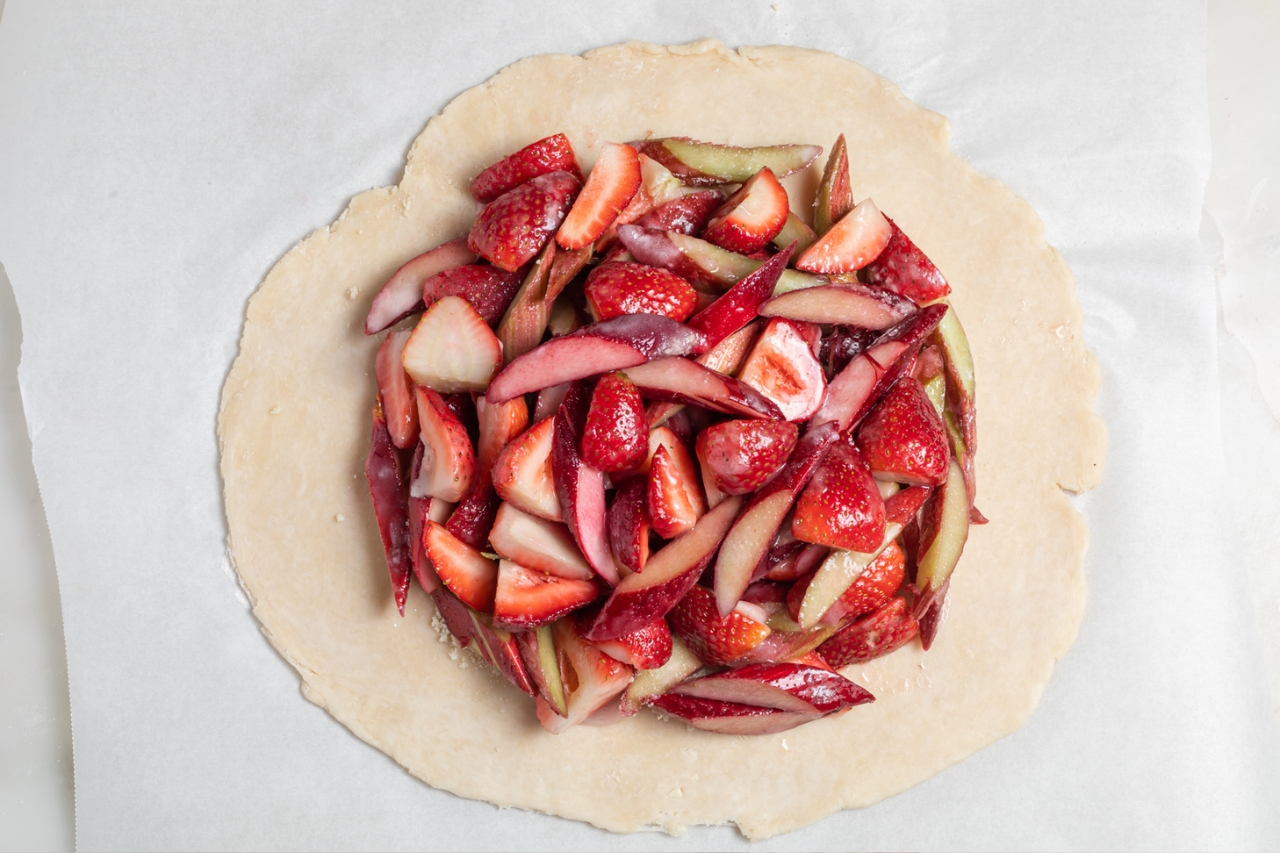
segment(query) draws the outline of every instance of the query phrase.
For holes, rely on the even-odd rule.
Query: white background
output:
[[[149,450],[164,446],[207,457],[212,423],[200,433],[175,437],[165,428],[186,412],[161,409],[135,420],[138,438],[125,449],[105,441],[92,429],[102,412],[76,409],[77,397],[98,406],[112,403],[94,389],[114,388],[121,374],[183,382],[155,362],[146,323],[128,319],[155,316],[139,299],[187,301],[160,315],[209,322],[189,338],[202,348],[171,353],[171,366],[221,376],[234,352],[240,311],[218,313],[229,300],[209,287],[233,288],[240,303],[278,255],[307,231],[331,221],[350,196],[368,186],[394,182],[404,153],[423,120],[457,92],[525,53],[575,50],[620,39],[617,22],[559,17],[548,38],[543,22],[503,14],[497,4],[476,4],[470,20],[454,14],[434,33],[417,31],[432,50],[411,51],[415,31],[428,17],[388,8],[367,16],[274,14],[228,4],[175,15],[168,7],[10,2],[0,19],[0,52],[18,29],[48,45],[26,45],[18,67],[0,53],[0,97],[23,102],[28,84],[65,97],[40,105],[50,128],[79,128],[57,164],[33,154],[31,129],[0,120],[0,159],[36,169],[65,209],[31,211],[65,233],[44,234],[60,261],[44,267],[76,281],[16,282],[25,288],[24,392],[39,399],[31,429],[43,473],[58,482],[52,516],[64,581],[74,571],[92,571],[97,553],[78,528],[110,515],[119,528],[99,542],[104,568],[119,554],[143,567],[172,555],[164,525],[197,524],[216,508],[207,506],[205,486],[175,513],[161,497],[188,491],[172,482],[157,483],[155,502],[135,502],[130,513],[115,513],[110,479],[95,478],[94,456],[122,456],[145,481]],[[189,661],[203,685],[236,685],[238,696],[156,682],[183,657],[182,642],[199,642],[169,626],[160,648],[131,645],[124,636],[75,644],[72,672],[110,661],[120,688],[150,690],[165,715],[145,721],[104,719],[99,696],[76,695],[77,713],[85,716],[84,760],[92,767],[81,786],[82,841],[87,847],[268,847],[276,839],[304,839],[293,846],[556,846],[562,840],[556,820],[526,822],[443,796],[403,776],[297,696],[295,676],[275,658],[245,615],[231,580],[220,569],[219,531],[200,533],[213,558],[164,567],[171,574],[214,566],[199,588],[212,597],[196,602],[174,598],[175,606],[209,608],[219,626],[241,631],[221,659]],[[1224,319],[1209,355],[1221,377],[1221,434],[1226,463],[1208,472],[1201,459],[1187,466],[1186,488],[1226,508],[1217,527],[1188,524],[1188,531],[1216,530],[1223,538],[1217,559],[1202,567],[1247,594],[1226,597],[1223,610],[1198,626],[1200,614],[1173,601],[1152,601],[1185,620],[1178,630],[1218,629],[1220,619],[1261,651],[1273,688],[1280,686],[1280,596],[1274,554],[1280,544],[1280,181],[1273,153],[1280,148],[1273,48],[1280,15],[1267,3],[1210,3],[1208,55],[1209,114],[1216,154],[1201,237],[1216,262]],[[1242,745],[1227,739],[1227,768],[1186,767],[1203,756],[1174,744],[1167,754],[1138,744],[1118,754],[1054,743],[1054,730],[1071,730],[1072,690],[1087,690],[1090,673],[1108,644],[1136,640],[1105,618],[1121,572],[1097,561],[1099,553],[1141,561],[1141,554],[1096,536],[1090,561],[1091,609],[1078,649],[1062,667],[1027,729],[875,813],[915,817],[940,802],[936,823],[898,836],[905,847],[1160,847],[1159,839],[1181,839],[1182,846],[1280,843],[1275,823],[1220,802],[1177,816],[1133,790],[1128,827],[1094,804],[1060,771],[1036,774],[1028,760],[1076,761],[1105,788],[1105,776],[1141,779],[1145,774],[1205,779],[1262,773],[1258,790],[1274,792],[1274,763],[1250,764]],[[71,842],[70,727],[57,587],[16,375],[21,331],[12,291],[0,283],[0,849],[69,849]],[[999,80],[998,58],[954,47],[967,23],[959,14],[933,29],[909,33],[893,16],[869,14],[866,29],[819,27],[793,4],[739,3],[740,21],[714,15],[730,8],[713,3],[701,21],[676,20],[672,5],[626,31],[655,41],[688,41],[709,34],[733,44],[766,40],[828,48],[868,63],[956,122],[956,148],[984,169],[1014,185],[1045,217],[1051,241],[1066,247],[1080,278],[1091,344],[1106,356],[1106,308],[1081,272],[1091,264],[1078,213],[1054,208],[1079,197],[1058,196],[1023,170],[1044,165],[999,148],[1006,110],[1036,119],[1033,74],[1025,90]],[[376,799],[325,791],[341,808],[312,814],[274,786],[310,789],[336,766],[388,786],[386,814]],[[1176,678],[1186,691],[1168,695],[1179,703],[1202,704],[1196,692],[1225,686],[1248,693],[1249,655],[1225,678],[1212,657],[1161,673]],[[253,718],[265,708],[288,712],[299,741],[321,748],[263,768],[254,757],[280,748],[280,727]],[[99,322],[138,340],[113,340],[101,359],[59,360],[64,335],[88,340]],[[101,258],[147,260],[171,279],[170,289],[130,288],[118,271],[98,267]],[[131,609],[149,594],[144,570],[97,602],[63,589],[79,607]],[[111,207],[210,213],[86,233],[84,225],[110,221]],[[475,823],[397,835],[404,801]],[[226,731],[195,731],[184,741],[173,713],[189,713],[194,726],[208,726],[210,702],[226,722]],[[22,214],[0,195],[0,264]],[[207,415],[221,387],[184,387],[197,417]],[[583,843],[624,848],[660,843],[565,831]],[[792,835],[790,844],[855,847],[866,838]],[[185,128],[167,113],[184,109],[229,120]],[[41,395],[37,382],[85,383],[84,394]],[[156,768],[156,782],[184,784],[182,792],[148,790],[137,766]],[[1125,429],[1115,430],[1109,472],[1124,471]],[[680,845],[729,845],[732,834],[692,833]],[[1027,769],[1017,786],[989,787],[989,776]],[[1025,26],[1029,49],[1053,51],[1037,27]],[[294,808],[264,820],[258,805],[276,799]],[[92,111],[96,97],[114,110],[133,109],[128,121]],[[60,457],[86,463],[81,490]],[[1036,789],[1059,780],[1071,802],[1053,805],[1054,791]],[[74,304],[77,293],[95,294],[91,316]],[[173,92],[199,92],[207,104],[183,104]],[[823,823],[857,832],[858,816]],[[1231,713],[1257,718],[1243,696]],[[215,222],[225,227],[196,234],[192,223]],[[980,820],[1003,806],[1002,827]],[[967,803],[959,787],[971,785],[981,800]],[[1006,34],[988,34],[992,44],[1017,44]],[[1100,26],[1103,15],[1081,11],[1081,20]],[[183,50],[168,68],[155,56]],[[115,759],[122,773],[114,791],[110,770]],[[85,117],[62,113],[63,105],[86,109]],[[1228,826],[1209,826],[1217,807]],[[231,179],[249,162],[243,187]],[[252,672],[225,669],[253,660]]]

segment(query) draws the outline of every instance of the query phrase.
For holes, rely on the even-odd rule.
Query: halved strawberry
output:
[[[946,480],[950,453],[947,435],[941,418],[919,382],[910,376],[903,376],[870,412],[858,430],[858,441],[870,470],[877,478],[915,485],[940,485]]]
[[[720,617],[714,593],[702,586],[694,586],[669,613],[667,617],[672,632],[681,638],[698,657],[709,665],[725,665],[741,657],[764,641],[770,634],[769,627],[745,615],[735,608],[727,617]]]
[[[895,542],[889,544],[862,572],[848,589],[828,610],[820,620],[821,624],[834,624],[874,611],[890,600],[899,591],[905,575],[905,555]],[[805,592],[813,575],[809,574],[793,584],[787,595],[787,607],[792,620],[798,620]]]
[[[777,235],[786,222],[789,211],[788,194],[768,167],[760,170],[731,195],[709,220],[702,238],[731,251],[748,254],[758,251]]]
[[[709,469],[716,488],[727,494],[746,494],[758,488],[786,462],[795,446],[799,431],[796,425],[788,422],[756,420],[726,420],[707,428],[697,438],[697,454],[705,469]]]
[[[510,630],[523,630],[547,624],[591,602],[599,593],[594,581],[564,578],[525,567],[505,559],[499,563],[493,610],[495,624]]]
[[[692,462],[682,443],[669,450],[664,446],[658,448],[652,459],[648,482],[647,509],[653,530],[661,537],[670,539],[692,528],[698,518],[708,510]]]
[[[443,394],[484,390],[502,365],[501,345],[485,321],[467,301],[457,296],[444,296],[428,309],[413,331],[402,352],[402,362],[405,370],[417,384],[428,387]]]
[[[909,611],[905,599],[896,597],[872,613],[858,619],[839,631],[818,647],[818,651],[833,667],[840,668],[856,663],[862,663],[889,653],[903,646],[919,633],[919,624]]]
[[[664,665],[671,657],[673,645],[671,632],[664,618],[659,618],[643,627],[624,634],[616,639],[592,642],[592,644],[613,658],[639,670],[655,669]]]
[[[498,404],[489,403],[482,395],[476,395],[474,402],[477,417],[479,436],[477,456],[480,469],[487,474],[491,471],[498,455],[505,446],[527,429],[529,422],[528,408],[523,396]]]
[[[839,220],[815,243],[798,258],[796,265],[798,269],[815,273],[846,273],[860,269],[875,260],[881,253],[889,241],[892,230],[887,220],[870,199],[865,199]]]
[[[887,289],[920,305],[936,301],[948,295],[952,290],[939,270],[929,259],[890,218],[884,217],[891,227],[891,235],[884,249],[878,257],[866,267],[867,282]]]
[[[642,572],[649,555],[649,534],[651,525],[647,513],[648,479],[642,475],[630,479],[617,489],[607,515],[607,524],[610,549],[617,564],[630,572]]]
[[[571,143],[564,134],[555,134],[528,145],[486,168],[471,183],[471,193],[479,202],[490,202],[517,186],[538,176],[558,171],[571,172],[580,182],[582,178]]]
[[[569,530],[563,525],[523,512],[511,504],[503,503],[499,508],[490,535],[490,541],[494,550],[503,557],[529,568],[569,579],[590,580],[595,575],[578,548]]]
[[[508,272],[490,264],[469,264],[448,269],[426,280],[423,285],[423,302],[428,307],[445,296],[456,296],[464,299],[473,306],[485,322],[491,326],[500,320],[511,302],[522,281],[522,276],[517,272]]]
[[[644,462],[648,448],[648,429],[644,406],[638,391],[622,371],[605,375],[599,380],[592,395],[582,442],[582,459],[591,467],[610,473],[628,472],[638,469]]]
[[[698,294],[688,282],[671,272],[637,263],[616,261],[598,265],[588,277],[584,289],[588,311],[596,322],[620,315],[641,313],[661,315],[682,322],[692,315],[698,303]]]
[[[876,551],[881,545],[885,534],[886,519],[884,501],[857,449],[846,434],[832,447],[797,501],[791,531],[800,540],[841,549],[867,553]]]
[[[553,733],[560,733],[583,721],[602,706],[619,695],[633,679],[633,669],[615,660],[580,638],[570,619],[563,619],[553,623],[552,632],[566,698],[566,715],[560,716],[540,696],[535,698],[537,716],[544,728]]]
[[[443,584],[463,602],[474,609],[486,612],[492,611],[497,582],[498,566],[496,561],[487,558],[478,550],[457,539],[438,523],[430,522],[424,534],[424,548]]]
[[[512,441],[500,452],[494,462],[492,473],[494,488],[502,499],[527,512],[552,521],[562,521],[561,509],[556,494],[551,465],[551,457],[554,429],[554,418],[547,418],[539,422]]]
[[[596,240],[633,198],[641,184],[641,169],[637,151],[628,145],[609,142],[604,145],[581,191],[556,235],[557,244],[568,249],[581,249]]]
[[[375,369],[381,405],[392,442],[395,446],[403,449],[414,446],[419,435],[418,415],[413,393],[413,380],[404,370],[401,354],[411,334],[409,330],[391,331],[379,347],[375,359]]]
[[[459,501],[470,489],[475,473],[475,458],[470,438],[455,414],[438,394],[429,388],[419,386],[415,390],[422,441],[423,452],[415,458],[416,469],[412,473],[411,494],[415,497],[432,497],[451,502]]]
[[[476,218],[468,237],[468,247],[495,265],[512,273],[537,255],[567,214],[581,185],[580,180],[567,171],[557,171],[536,177],[511,189],[487,205]]]
[[[822,404],[826,389],[825,375],[810,346],[811,324],[777,318],[770,320],[752,348],[738,375],[739,379],[775,403],[788,421],[803,421],[811,417]]]

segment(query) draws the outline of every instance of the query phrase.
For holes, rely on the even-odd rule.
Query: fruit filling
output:
[[[515,152],[473,177],[471,191],[481,206],[469,233],[406,260],[372,302],[365,333],[384,335],[373,366],[378,386],[366,472],[395,602],[402,615],[413,577],[430,595],[448,630],[533,700],[531,711],[550,734],[581,723],[610,724],[649,708],[710,732],[767,735],[874,702],[874,696],[839,672],[918,642],[925,651],[938,640],[948,594],[971,524],[986,522],[974,505],[976,431],[973,358],[941,271],[873,199],[856,197],[843,136],[836,140],[809,216],[792,211],[784,178],[808,169],[823,150],[813,144],[742,148],[681,138],[605,143],[591,171],[582,171],[568,136],[557,133]]]

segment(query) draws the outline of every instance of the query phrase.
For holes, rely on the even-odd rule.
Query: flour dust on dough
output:
[[[1092,488],[1100,476],[1106,431],[1093,411],[1100,373],[1083,343],[1073,277],[1029,205],[949,151],[947,120],[912,104],[888,81],[836,55],[789,47],[726,48],[710,40],[674,48],[632,42],[579,55],[525,58],[455,99],[416,138],[400,185],[361,193],[334,225],[308,236],[277,263],[249,302],[240,351],[225,385],[219,422],[226,511],[235,566],[268,639],[299,672],[305,696],[428,784],[470,798],[567,817],[618,832],[654,825],[677,834],[690,825],[736,823],[749,838],[763,838],[807,825],[838,809],[867,806],[918,783],[1021,726],[1076,635],[1084,607],[1086,527],[1061,491]],[[992,523],[974,528],[951,589],[947,622],[927,655],[916,644],[846,673],[876,694],[877,702],[776,736],[738,737],[708,734],[646,713],[609,728],[579,727],[557,736],[542,732],[527,697],[481,666],[460,667],[432,627],[433,605],[415,584],[403,620],[396,613],[363,471],[376,385],[371,364],[379,339],[362,334],[369,302],[390,273],[411,256],[466,233],[478,207],[467,192],[470,178],[505,154],[555,132],[566,132],[587,168],[604,142],[677,135],[742,146],[788,143],[830,144],[846,134],[855,198],[870,197],[902,226],[948,277],[975,355],[979,406],[978,504]],[[788,182],[794,209],[807,216],[824,157]]]

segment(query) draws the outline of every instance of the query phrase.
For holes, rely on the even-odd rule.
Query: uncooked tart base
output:
[[[234,563],[269,641],[301,673],[304,695],[425,782],[459,795],[581,820],[618,832],[653,824],[675,834],[692,825],[734,822],[752,839],[803,827],[838,809],[866,806],[910,787],[1018,728],[1032,711],[1053,669],[1075,638],[1084,607],[1086,527],[1059,487],[1080,491],[1098,483],[1105,442],[1105,427],[1092,410],[1100,374],[1081,339],[1081,317],[1072,276],[1030,206],[950,152],[948,121],[909,102],[895,86],[856,64],[823,52],[786,47],[745,47],[735,52],[709,41],[671,48],[633,42],[577,55],[526,58],[458,97],[417,137],[400,185],[360,194],[335,224],[308,237],[281,259],[249,302],[241,349],[225,386],[219,422],[226,506]],[[403,620],[396,613],[363,472],[375,382],[371,365],[380,338],[363,335],[364,316],[381,283],[406,259],[466,232],[478,208],[466,191],[470,177],[509,152],[556,131],[569,135],[585,168],[605,141],[681,135],[736,145],[848,141],[854,196],[874,198],[946,273],[975,355],[980,405],[979,504],[992,523],[974,528],[952,588],[945,628],[927,656],[916,644],[848,673],[878,696],[874,704],[776,736],[734,737],[703,733],[646,713],[610,728],[580,727],[554,737],[540,729],[527,698],[482,666],[461,667],[430,625],[435,610],[415,584]],[[808,211],[823,163],[787,180],[795,210]]]

